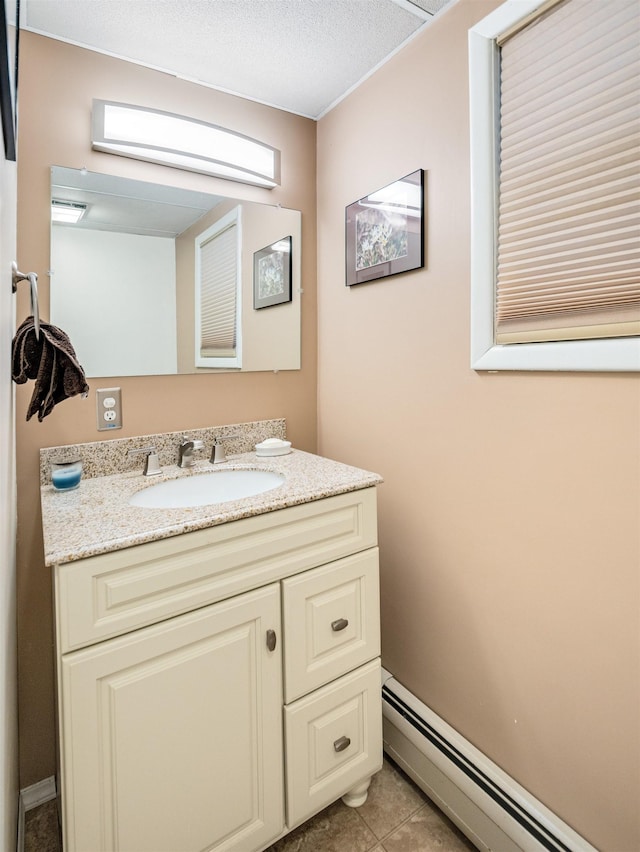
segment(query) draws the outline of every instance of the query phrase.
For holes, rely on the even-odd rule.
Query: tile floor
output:
[[[476,849],[459,830],[450,822],[394,763],[385,757],[383,769],[373,778],[366,803],[358,808],[349,808],[339,801],[330,806],[271,847],[267,852],[465,852]]]
[[[24,852],[61,852],[62,847],[58,817],[57,800],[54,799],[25,812],[24,840]]]
[[[328,807],[306,823],[269,848],[268,852],[466,852],[475,848],[394,763],[385,758],[383,769],[373,779],[366,804],[356,809],[347,807],[340,801]],[[52,801],[27,812],[25,828],[25,852],[61,852],[56,802]]]

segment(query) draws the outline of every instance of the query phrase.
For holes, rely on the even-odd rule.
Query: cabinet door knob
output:
[[[277,640],[276,633],[273,629],[268,629],[266,633],[266,641],[267,647],[269,651],[274,651],[276,647]]]
[[[344,629],[348,626],[348,619],[341,618],[332,622],[331,625],[332,630],[336,632],[340,631]]]
[[[336,752],[340,752],[346,749],[350,745],[351,741],[347,736],[342,736],[334,742],[334,749]]]

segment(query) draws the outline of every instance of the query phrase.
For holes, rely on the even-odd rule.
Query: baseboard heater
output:
[[[382,680],[384,747],[386,752],[460,829],[478,849],[491,852],[598,852],[595,848],[555,815],[406,689],[387,671],[383,669]]]

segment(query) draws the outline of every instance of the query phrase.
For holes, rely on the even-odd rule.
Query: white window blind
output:
[[[237,353],[238,321],[238,224],[233,221],[228,223],[221,229],[207,235],[198,243],[199,261],[199,355],[201,359],[212,358],[235,358]]]
[[[640,3],[634,0],[565,0],[503,42],[500,53],[500,148],[495,341],[500,344],[640,335]]]

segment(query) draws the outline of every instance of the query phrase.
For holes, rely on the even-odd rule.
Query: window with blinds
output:
[[[498,39],[500,84],[496,289],[495,296],[495,343],[504,344],[640,335],[640,3],[636,0],[564,0],[546,4],[549,10]]]
[[[240,276],[240,208],[236,208],[196,238],[196,367],[241,367],[240,307],[241,303]]]
[[[471,194],[471,286],[470,365],[476,370],[640,371],[640,300],[638,247],[640,219],[638,207],[640,160],[640,3],[628,0],[506,0],[468,31]]]

